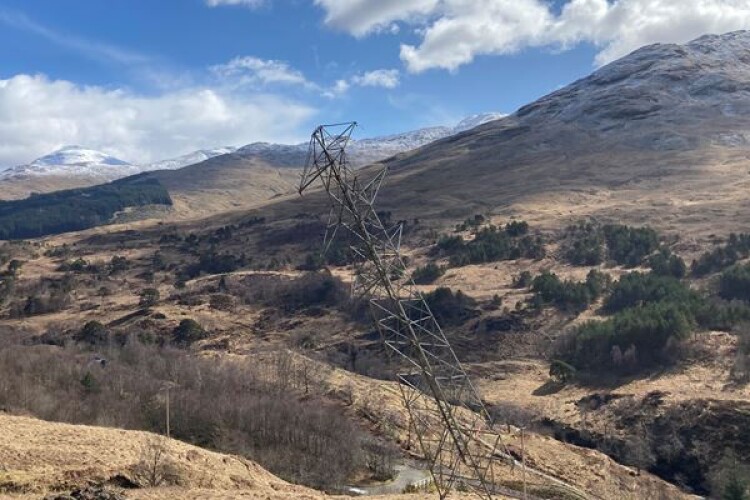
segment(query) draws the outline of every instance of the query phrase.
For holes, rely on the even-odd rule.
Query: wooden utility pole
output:
[[[526,469],[525,444],[525,427],[521,427],[521,435],[522,457],[522,467],[523,489],[523,496],[524,500],[527,500],[527,492]]]
[[[169,386],[167,386],[166,389],[166,435],[169,440],[170,437],[170,401]]]
[[[173,388],[179,386],[175,383],[170,381],[164,383],[161,390],[165,392],[165,415],[166,433],[166,437],[169,438],[171,437],[170,419],[170,390]]]

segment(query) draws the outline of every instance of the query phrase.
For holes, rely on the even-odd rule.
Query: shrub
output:
[[[569,382],[574,379],[576,372],[576,368],[561,360],[552,360],[550,364],[549,375],[556,382],[564,384]]]
[[[74,338],[77,341],[87,343],[93,345],[103,344],[107,341],[108,335],[106,327],[101,323],[97,321],[88,321]]]
[[[413,283],[422,285],[427,284],[431,284],[443,275],[445,271],[443,268],[432,262],[430,262],[424,266],[416,268],[412,275]]]
[[[139,306],[147,308],[151,307],[157,304],[160,299],[160,294],[157,288],[146,288],[141,291],[140,294]]]
[[[86,271],[88,267],[88,262],[81,258],[79,258],[73,261],[61,264],[58,268],[59,271],[68,272],[78,272],[78,273]]]
[[[113,256],[111,260],[110,266],[110,270],[111,274],[116,274],[125,271],[129,269],[129,263],[126,257],[122,256]]]
[[[248,261],[244,253],[238,256],[231,254],[220,254],[211,249],[205,253],[200,254],[199,261],[188,266],[183,272],[184,276],[190,279],[200,276],[202,274],[223,274],[232,272],[247,265]]]
[[[309,271],[318,271],[323,267],[325,263],[325,259],[323,255],[318,252],[307,254],[307,255],[303,264],[300,264],[297,268],[298,270]]]
[[[450,288],[444,287],[440,287],[431,292],[424,295],[424,299],[438,322],[442,326],[459,326],[475,315],[474,307],[477,301],[469,297],[459,290],[454,293]]]
[[[526,288],[532,285],[533,279],[531,272],[527,271],[522,271],[520,274],[514,277],[512,285],[515,288]]]
[[[463,223],[456,225],[456,231],[465,231],[468,229],[474,229],[479,227],[484,224],[487,220],[484,215],[479,214],[475,214],[472,218],[467,218]]]
[[[176,342],[182,344],[189,344],[206,338],[208,335],[201,325],[194,320],[190,319],[183,319],[173,332],[173,337]]]

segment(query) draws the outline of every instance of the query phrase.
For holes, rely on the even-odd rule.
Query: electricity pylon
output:
[[[351,249],[358,257],[357,271],[353,289],[354,293],[369,298],[374,319],[388,349],[398,355],[407,369],[397,375],[402,398],[410,418],[410,432],[414,432],[424,456],[427,460],[440,498],[445,498],[452,489],[457,488],[473,491],[485,499],[500,491],[495,482],[493,463],[508,456],[498,433],[492,430],[491,418],[432,312],[407,272],[401,253],[402,224],[386,228],[374,208],[375,199],[387,172],[387,166],[365,180],[348,165],[346,150],[356,122],[317,127],[312,135],[308,157],[299,190],[300,194],[316,181],[320,181],[330,197],[332,207],[325,238],[326,250],[340,228],[347,230],[352,237]]]

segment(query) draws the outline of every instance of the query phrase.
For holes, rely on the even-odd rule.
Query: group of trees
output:
[[[416,268],[412,274],[412,278],[414,283],[422,285],[427,284],[431,284],[439,278],[445,273],[445,269],[438,265],[432,262],[430,262],[425,265]]]
[[[533,279],[531,283],[531,290],[535,293],[534,302],[537,306],[551,304],[561,310],[575,313],[579,313],[586,309],[606,291],[611,281],[609,275],[592,269],[584,282],[577,282],[570,280],[562,280],[554,273],[546,271]]]
[[[697,259],[692,262],[691,269],[694,276],[703,276],[715,272],[720,271],[734,264],[740,259],[750,257],[750,234],[742,234],[731,233],[725,245],[716,248],[703,254]]]
[[[660,251],[650,257],[648,261],[649,266],[654,274],[662,276],[670,276],[679,279],[681,279],[685,277],[687,273],[687,266],[682,258],[674,254],[667,248],[662,248]]]
[[[634,267],[640,265],[644,259],[659,248],[658,234],[653,229],[646,227],[637,228],[618,224],[612,224],[601,226],[591,222],[583,222],[571,226],[566,230],[564,247],[564,256],[571,264],[587,266],[598,265],[609,259],[620,265],[628,267]]]
[[[118,255],[114,255],[111,259],[109,263],[92,263],[81,257],[75,259],[70,261],[66,261],[59,265],[57,270],[63,272],[67,272],[80,274],[85,273],[101,276],[115,275],[127,271],[130,267],[131,263],[126,257]]]
[[[687,284],[673,277],[646,273],[635,272],[624,275],[612,285],[609,293],[604,300],[603,311],[614,316],[604,321],[594,321],[588,322],[575,329],[561,341],[557,357],[580,369],[599,370],[614,367],[632,371],[670,361],[679,342],[683,340],[697,327],[710,328],[726,328],[750,318],[750,308],[745,304],[724,303],[711,300],[704,295],[689,288]]]
[[[93,187],[61,191],[44,194],[34,194],[24,200],[0,201],[0,239],[15,239],[32,238],[65,232],[85,229],[109,222],[116,213],[126,208],[153,204],[171,205],[172,201],[166,189],[154,178],[144,175],[140,175]]]
[[[9,411],[19,411],[49,420],[137,429],[163,433],[165,410],[164,386],[170,382],[171,433],[175,438],[208,448],[246,456],[287,480],[319,488],[334,489],[346,483],[355,472],[382,466],[381,454],[391,453],[384,447],[380,448],[339,410],[324,398],[328,391],[324,372],[309,360],[297,360],[279,352],[279,362],[260,363],[254,359],[224,361],[191,356],[183,350],[142,344],[134,338],[93,351],[83,344],[54,348],[47,346],[11,345],[3,338],[4,345],[0,352],[0,379],[4,382],[0,395],[0,407]],[[91,324],[83,328],[88,334],[98,335],[103,326]]]
[[[728,269],[721,274],[719,281],[719,293],[721,297],[727,300],[732,300],[737,299],[746,301],[750,301],[750,264],[736,265]]]
[[[437,241],[436,250],[439,254],[448,256],[450,265],[454,267],[504,260],[513,260],[523,258],[542,259],[545,255],[545,249],[541,237],[528,235],[528,225],[524,222],[515,221],[502,228],[491,225],[477,230],[473,239],[466,241],[459,235],[451,236],[444,236]]]
[[[10,317],[19,318],[51,313],[61,311],[71,304],[71,293],[75,285],[75,278],[67,273],[60,278],[43,278],[35,282],[26,285],[22,288],[14,287],[14,296],[18,297],[10,303],[9,310]]]

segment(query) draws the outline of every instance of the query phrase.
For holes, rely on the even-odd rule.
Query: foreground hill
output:
[[[14,493],[33,494],[35,498],[52,491],[67,491],[93,484],[103,484],[119,490],[123,487],[146,488],[139,492],[152,498],[173,498],[188,494],[191,490],[202,491],[203,497],[248,498],[317,498],[321,495],[311,490],[289,484],[274,476],[253,462],[239,457],[219,454],[149,433],[108,428],[45,422],[33,418],[0,414],[0,431],[4,437],[0,450],[0,461],[4,469],[0,473],[0,494]],[[139,496],[127,494],[129,498]]]

